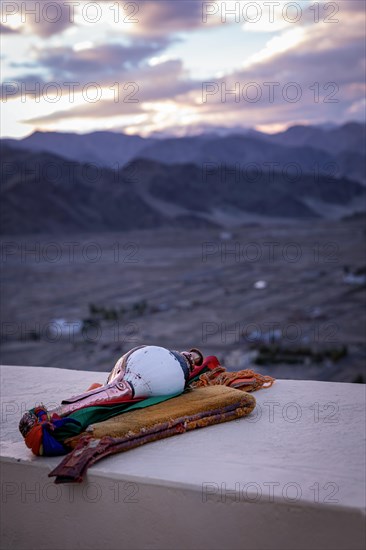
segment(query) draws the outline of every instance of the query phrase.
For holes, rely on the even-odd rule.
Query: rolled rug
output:
[[[81,482],[86,471],[92,464],[109,455],[135,448],[144,444],[199,428],[205,427],[243,417],[251,413],[255,407],[256,401],[254,396],[246,392],[231,388],[225,385],[213,385],[188,390],[182,395],[144,409],[131,411],[97,424],[90,425],[88,429],[81,434],[67,440],[67,445],[73,449],[48,476],[56,478],[54,483]]]

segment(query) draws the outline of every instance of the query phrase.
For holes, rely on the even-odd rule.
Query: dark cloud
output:
[[[2,21],[6,23],[13,14],[18,16],[21,15],[25,26],[21,28],[21,32],[25,32],[46,38],[60,33],[74,24],[74,15],[67,1],[59,0],[53,0],[52,2],[32,1],[28,0],[24,1],[2,1],[1,10]]]
[[[100,100],[94,103],[86,101],[83,105],[61,111],[26,121],[30,123],[46,123],[73,118],[111,118],[123,115],[132,115],[147,112],[143,103],[176,99],[190,91],[197,89],[200,83],[185,78],[185,73],[180,61],[171,60],[152,67],[146,67],[141,71],[131,72],[129,81],[122,82],[119,88],[113,86],[114,94],[114,100]],[[104,89],[108,87],[106,82],[103,82]]]
[[[339,86],[355,82],[363,82],[363,46],[362,41],[355,40],[352,44],[342,44],[338,49],[334,43],[332,48],[316,50],[316,46],[309,49],[308,45],[302,46],[300,45],[295,49],[271,58],[246,70],[236,73],[238,80],[244,82],[252,79],[265,81],[265,79],[282,84],[292,81],[304,84],[318,82],[325,84],[329,82],[336,82]]]
[[[42,76],[38,75],[25,75],[17,79],[3,81],[0,86],[0,100],[5,102],[19,97],[23,94],[24,97],[33,97],[39,99],[41,96],[43,87],[47,84]],[[30,92],[35,91],[34,95]]]
[[[339,13],[348,12],[358,12],[364,14],[365,10],[365,4],[363,0],[343,0],[343,2],[340,2],[336,3],[338,8],[339,8]],[[327,5],[328,1],[329,0],[321,0]]]
[[[173,100],[179,96],[196,89],[200,86],[200,82],[190,79],[188,73],[184,70],[183,63],[179,60],[169,60],[153,66],[146,66],[129,74],[129,77],[138,83],[140,87],[140,95],[141,101],[146,102],[166,99]]]
[[[127,1],[102,1],[94,3],[99,5],[100,19],[102,23],[106,12],[111,16],[111,9],[116,19],[116,27],[122,23],[131,23],[130,32],[146,37],[165,37],[172,34],[197,28],[203,25],[202,16],[203,3],[196,0],[154,0],[126,2]],[[70,2],[62,0],[53,0],[52,2],[32,1],[31,0],[10,2],[6,0],[2,2],[2,13],[5,17],[9,14],[16,13],[22,13],[25,20],[25,31],[46,38],[59,34],[76,24],[77,16],[90,22],[98,13],[91,15],[92,7],[88,8],[86,12],[87,5],[92,3],[82,0],[78,2]],[[211,17],[209,24],[218,24]],[[96,24],[100,21],[96,18]]]
[[[161,66],[147,67],[143,70],[126,73],[114,74],[112,79],[91,80],[79,78],[78,82],[65,79],[46,80],[38,75],[27,75],[15,80],[9,80],[2,83],[0,87],[0,98],[4,101],[14,99],[22,95],[28,99],[47,97],[51,99],[58,94],[70,98],[70,104],[75,102],[74,96],[83,91],[85,96],[92,96],[97,93],[94,89],[98,89],[102,96],[106,90],[111,90],[117,99],[114,106],[105,102],[107,109],[105,116],[111,116],[118,112],[118,103],[129,97],[137,97],[140,103],[165,99],[172,99],[197,88],[201,83],[184,78],[180,61],[168,61]],[[86,101],[86,108],[81,111],[81,116],[102,116],[102,110],[95,108],[94,103]],[[60,118],[67,112],[63,111]],[[54,107],[57,108],[57,100]],[[67,118],[71,118],[68,113]]]
[[[218,85],[224,84],[224,91],[235,89],[235,84],[239,84],[240,92],[239,102],[235,102],[233,94],[222,97],[221,90],[207,97],[206,103],[201,102],[200,112],[203,117],[214,116],[223,121],[228,120],[233,122],[241,116],[246,124],[293,123],[300,121],[318,122],[320,120],[334,120],[338,122],[344,122],[352,116],[352,112],[360,111],[362,100],[364,96],[364,50],[363,25],[346,22],[335,27],[331,25],[308,28],[302,40],[295,46],[252,65],[217,81]],[[268,83],[276,84],[273,98],[270,98]],[[254,99],[256,88],[259,94],[257,101],[250,101],[246,98]],[[299,100],[292,102],[298,94]],[[250,90],[249,83],[254,83]]]
[[[36,62],[37,66],[47,69],[53,75],[53,79],[70,79],[83,80],[87,77],[88,80],[99,80],[109,76],[112,78],[123,71],[127,71],[138,65],[146,59],[159,53],[166,48],[168,43],[166,39],[162,39],[148,42],[144,41],[135,41],[131,45],[113,44],[103,44],[90,48],[77,51],[70,47],[61,47],[49,49],[35,50]]]
[[[138,11],[135,16],[138,21],[133,28],[133,32],[140,35],[149,36],[164,36],[179,32],[192,30],[201,26],[208,27],[208,23],[204,24],[202,18],[202,11],[204,2],[193,0],[151,0],[144,2],[137,2],[138,7]],[[209,23],[211,25],[220,23],[220,20],[214,20],[211,17]],[[121,6],[125,5],[125,2],[118,2]]]

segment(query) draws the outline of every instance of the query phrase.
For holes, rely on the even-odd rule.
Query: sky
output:
[[[143,135],[185,135],[220,129],[252,128],[272,133],[296,124],[340,124],[350,121],[365,121],[365,0],[342,0],[337,2],[300,0],[295,2],[277,0],[214,2],[184,0],[112,1],[43,1],[1,1],[1,137],[22,138],[37,130],[82,133],[105,130]]]

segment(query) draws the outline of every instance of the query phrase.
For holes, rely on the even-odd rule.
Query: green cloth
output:
[[[123,403],[112,405],[85,407],[74,412],[67,416],[67,418],[71,418],[79,422],[79,424],[69,423],[54,430],[53,435],[57,440],[61,442],[70,437],[76,436],[83,432],[89,425],[104,421],[120,414],[136,409],[148,407],[181,395],[181,393],[156,397],[151,397],[133,404]],[[210,370],[206,367],[195,377],[188,381],[191,383],[199,379],[200,375]]]
[[[85,407],[74,412],[67,416],[67,418],[71,418],[79,422],[79,424],[70,423],[54,430],[53,435],[58,441],[62,442],[66,439],[80,434],[90,425],[96,423],[101,422],[110,418],[131,410],[143,408],[154,405],[182,394],[180,393],[165,396],[153,397],[140,401],[131,405],[126,403],[122,403],[114,405],[98,406]]]

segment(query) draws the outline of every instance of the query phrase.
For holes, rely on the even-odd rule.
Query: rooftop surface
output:
[[[56,406],[62,399],[86,390],[92,382],[105,382],[106,373],[35,367],[3,366],[1,370],[1,465],[4,514],[1,529],[1,548],[29,548],[30,541],[39,548],[98,548],[102,543],[105,548],[194,548],[301,549],[360,549],[365,545],[365,385],[308,381],[278,380],[271,389],[255,392],[257,406],[253,413],[246,418],[165,439],[105,459],[90,468],[83,484],[55,486],[47,475],[62,459],[35,457],[25,445],[17,426],[24,411],[42,402],[49,408]],[[41,531],[33,526],[38,520],[49,526]]]

